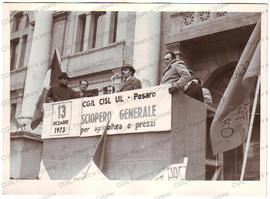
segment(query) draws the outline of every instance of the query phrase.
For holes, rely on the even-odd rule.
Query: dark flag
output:
[[[51,86],[55,86],[58,85],[58,77],[62,71],[62,66],[61,62],[60,57],[57,50],[55,48],[55,50],[52,61],[47,72],[40,95],[37,102],[35,111],[34,112],[31,123],[31,128],[34,130],[40,123],[43,119],[43,105],[46,101],[46,97],[49,89]]]
[[[214,155],[226,151],[230,150],[239,146],[246,140],[247,136],[249,120],[250,98],[253,91],[255,87],[255,81],[259,75],[260,71],[260,32],[261,30],[259,21],[253,31],[242,54],[231,79],[229,83],[219,104],[211,126],[210,135],[213,152]]]

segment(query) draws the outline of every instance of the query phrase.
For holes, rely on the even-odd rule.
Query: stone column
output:
[[[127,34],[128,30],[127,32],[128,20],[128,12],[118,12],[118,19],[117,26],[116,41],[122,41],[127,39]]]
[[[92,44],[93,40],[92,42],[93,32],[93,14],[90,13],[92,12],[88,12],[87,14],[86,12],[86,22],[85,26],[84,43],[83,50],[87,50],[92,48]]]
[[[75,45],[74,35],[76,35],[75,32],[75,24],[77,17],[72,11],[67,18],[66,31],[67,29],[65,36],[64,50],[63,55],[66,56],[67,56],[73,53],[73,51],[72,51]]]
[[[142,82],[142,87],[148,87],[157,85],[158,79],[159,58],[160,54],[160,40],[161,20],[161,16],[160,12],[137,12],[136,15],[135,34],[134,45],[134,49],[133,64],[136,71],[135,76],[139,78]]]
[[[38,99],[45,76],[48,69],[49,63],[49,52],[51,40],[52,22],[52,13],[48,11],[42,12],[40,11],[35,13],[35,26],[34,30],[31,50],[28,65],[24,90],[24,93],[22,106],[22,110],[21,114],[19,118],[19,122],[26,126],[25,131],[31,131],[29,124],[33,115],[35,109],[35,105]]]
[[[20,63],[20,61],[22,57],[22,49],[23,41],[23,37],[20,37],[18,45],[17,57],[15,65],[15,69],[18,69],[19,67],[23,67],[19,65]]]
[[[23,89],[19,89],[15,92],[17,93],[17,97],[16,104],[17,104],[16,109],[15,118],[19,118],[21,114],[22,107],[23,95]]]
[[[107,46],[110,42],[111,44],[112,39],[110,38],[112,33],[112,27],[110,26],[114,25],[112,23],[113,12],[106,12],[106,14],[104,16],[104,24],[103,28],[104,26],[103,33],[103,46]]]
[[[95,48],[99,48],[103,47],[104,34],[105,28],[105,14],[101,14],[97,19],[97,24],[96,35],[96,39]]]

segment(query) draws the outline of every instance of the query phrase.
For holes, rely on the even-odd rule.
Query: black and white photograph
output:
[[[238,192],[265,196],[267,176],[266,166],[267,158],[266,122],[267,66],[267,4],[150,4],[74,3],[68,4],[46,3],[18,4],[4,3],[4,13],[2,22],[4,37],[2,52],[5,57],[2,78],[4,82],[2,105],[4,122],[2,126],[3,144],[2,164],[4,169],[2,186],[4,194],[42,193],[67,194],[79,194],[88,192],[87,185],[111,186],[119,192],[140,182],[150,185],[162,184],[169,183],[172,189],[166,192],[170,195],[183,193],[195,195],[204,193],[215,197],[217,193],[227,195]],[[219,189],[195,191],[192,184],[197,182],[213,187],[222,182]],[[107,198],[115,192],[103,190],[103,196]],[[223,184],[227,187],[227,191],[220,192]],[[26,190],[17,188],[26,184]],[[43,181],[49,184],[43,186]]]

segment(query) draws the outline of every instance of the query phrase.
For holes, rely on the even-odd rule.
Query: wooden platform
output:
[[[188,164],[186,178],[188,180],[204,180],[205,176],[206,130],[207,106],[202,103],[187,96],[180,92],[173,95],[172,102],[172,128],[170,132],[152,132],[131,134],[113,135],[107,135],[105,161],[103,173],[108,178],[112,180],[151,180],[161,171],[171,164],[176,163],[180,163],[184,157],[188,157]],[[89,162],[94,152],[100,136],[94,136],[96,137],[44,139],[42,160],[50,178],[60,180],[67,179],[71,179],[83,169]]]

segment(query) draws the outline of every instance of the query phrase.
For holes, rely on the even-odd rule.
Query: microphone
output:
[[[121,76],[121,73],[117,73],[111,76],[111,80],[115,79],[116,78]]]

